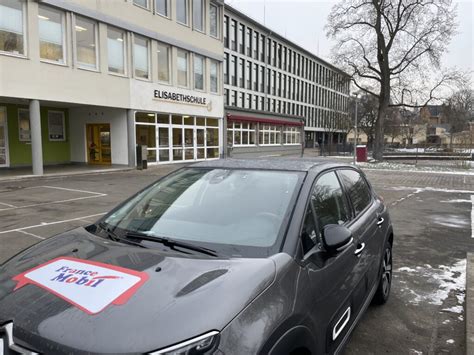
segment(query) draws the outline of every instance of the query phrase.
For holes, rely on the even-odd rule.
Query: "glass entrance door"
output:
[[[87,148],[88,164],[101,164],[106,165],[111,164],[111,145],[110,128],[110,124],[86,124],[87,138]]]
[[[8,152],[7,137],[6,116],[6,111],[5,107],[0,107],[0,167],[4,167],[8,166]]]

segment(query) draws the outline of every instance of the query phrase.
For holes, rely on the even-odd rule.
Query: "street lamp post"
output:
[[[358,98],[358,94],[356,93],[354,93],[355,101],[355,115],[354,134],[354,149],[353,160],[353,164],[356,165],[356,152],[358,131],[357,130],[358,122],[357,124],[358,116],[358,105],[357,107],[358,101],[357,103]]]

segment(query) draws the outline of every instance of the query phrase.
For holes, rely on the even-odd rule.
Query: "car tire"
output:
[[[389,298],[392,280],[392,271],[393,267],[392,260],[392,248],[391,244],[387,242],[385,246],[381,266],[381,272],[377,289],[374,295],[372,303],[374,304],[381,305],[385,304]]]

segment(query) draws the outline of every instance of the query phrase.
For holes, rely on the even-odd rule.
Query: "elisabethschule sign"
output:
[[[158,90],[154,90],[154,98],[163,100],[179,102],[184,103],[194,104],[206,106],[208,103],[206,98],[204,97],[200,97],[192,95],[187,95],[168,91]]]

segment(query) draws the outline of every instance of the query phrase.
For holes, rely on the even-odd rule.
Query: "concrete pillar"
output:
[[[136,167],[136,146],[135,123],[135,111],[128,108],[127,113],[127,132],[128,154],[128,166],[131,167]]]
[[[34,175],[43,175],[43,164],[42,143],[41,124],[40,109],[40,105],[38,100],[30,100],[29,105],[30,127],[31,140],[32,158],[32,167]]]

